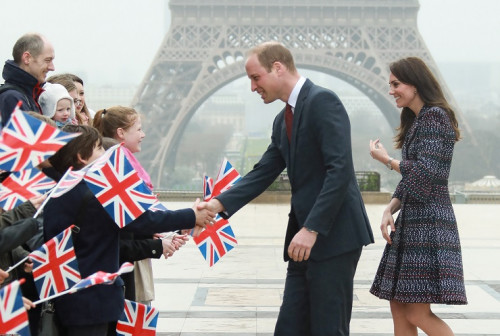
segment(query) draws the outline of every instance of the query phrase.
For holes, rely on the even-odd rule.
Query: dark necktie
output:
[[[293,121],[293,114],[291,105],[287,103],[286,105],[285,114],[285,121],[287,134],[289,142],[291,142],[291,138]]]

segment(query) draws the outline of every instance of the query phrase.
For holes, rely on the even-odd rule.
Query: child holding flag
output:
[[[115,272],[119,269],[119,245],[120,229],[90,190],[86,183],[82,181],[72,189],[58,198],[51,198],[45,207],[44,218],[44,236],[47,241],[73,223],[80,229],[73,236],[74,247],[82,279],[98,271]],[[65,329],[67,335],[106,335],[109,322],[117,321],[124,308],[123,281],[119,278],[111,285],[94,286],[83,291],[55,299],[56,314]],[[197,226],[203,227],[206,220],[213,221],[214,213],[197,210],[198,200],[193,207],[174,211],[146,211],[122,229],[136,233],[152,235],[156,232],[160,232],[193,228]],[[75,171],[80,169],[94,161],[103,153],[101,136],[94,127],[69,125],[63,129],[68,132],[77,132],[81,134],[58,151],[50,160],[53,167],[63,174],[71,165]]]

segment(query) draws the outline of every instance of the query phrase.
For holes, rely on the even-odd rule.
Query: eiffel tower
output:
[[[255,0],[251,1],[235,0],[170,0],[169,5],[172,17],[170,28],[131,104],[144,116],[143,124],[148,133],[143,143],[140,159],[151,176],[156,187],[160,187],[164,172],[170,161],[175,159],[177,147],[188,122],[201,104],[217,90],[236,79],[246,75],[244,65],[246,52],[252,47],[266,41],[273,40],[279,41],[291,50],[297,67],[325,73],[346,81],[361,91],[377,105],[392,128],[398,127],[400,110],[396,108],[393,99],[388,94],[389,63],[403,57],[414,56],[422,58],[436,75],[452,105],[456,105],[438,69],[417,28],[418,0]],[[467,129],[463,119],[458,112],[459,122]]]

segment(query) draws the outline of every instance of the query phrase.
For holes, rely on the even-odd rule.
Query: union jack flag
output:
[[[29,199],[35,196],[39,196],[43,194],[53,187],[57,183],[38,170],[36,169],[30,169],[12,173],[2,182],[2,186],[0,189],[0,206],[5,210],[10,210]]]
[[[29,327],[28,316],[23,304],[19,281],[14,281],[0,290],[0,335],[8,335],[12,334],[24,336],[30,336],[30,331]]]
[[[211,198],[216,196],[232,187],[235,183],[241,179],[240,174],[233,167],[226,158],[224,158],[216,180],[214,186],[213,184],[212,197]]]
[[[33,269],[33,277],[41,299],[45,298],[64,291],[75,285],[81,278],[75,253],[72,238],[71,231],[74,225],[72,225],[41,246],[38,250],[34,251],[29,255],[34,264]]]
[[[157,199],[135,171],[125,155],[121,147],[117,147],[111,154],[108,160],[98,169],[94,171],[89,170],[84,178],[91,190],[107,212],[121,229],[139,216],[158,200]]]
[[[125,300],[125,305],[124,310],[117,323],[117,335],[124,336],[152,336],[156,335],[156,328],[159,312],[156,308],[144,305],[133,301]]]
[[[215,225],[207,225],[205,229],[201,232],[199,236],[193,238],[203,256],[208,262],[210,267],[214,265],[223,256],[238,244],[233,231],[228,221],[217,215],[215,221]],[[204,183],[204,200],[207,201],[232,187],[241,177],[239,174],[225,158],[222,164],[215,185],[210,177],[205,176]]]
[[[88,171],[94,171],[100,169],[104,165],[114,149],[121,145],[119,144],[110,148],[100,157],[98,159],[79,170],[73,170],[73,167],[70,166],[67,170],[42,204],[38,209],[34,216],[35,219],[42,210],[50,198],[56,198],[61,196],[68,192],[81,182]]]
[[[119,269],[116,273],[110,273],[99,271],[83,279],[73,286],[71,290],[80,290],[94,285],[101,284],[112,284],[120,274],[131,272],[135,266],[129,262],[125,262]]]
[[[204,188],[203,186],[204,192],[204,199],[205,201],[209,201],[212,197],[213,183],[213,179],[207,176],[205,176],[204,179]]]
[[[158,211],[165,211],[169,210],[159,201],[156,201],[148,210],[155,212]]]
[[[68,192],[72,189],[81,181],[82,181],[88,169],[75,170],[70,166],[63,176],[61,178],[55,187],[50,194],[49,197],[56,198],[61,196]]]
[[[233,231],[228,221],[217,215],[215,219],[215,223],[212,225],[207,225],[206,227],[197,237],[193,238],[203,256],[208,262],[210,267],[219,261],[223,256],[238,244]]]
[[[25,113],[20,110],[21,102],[19,102],[16,107],[7,125],[2,129],[0,137],[0,169],[8,171],[19,171],[35,167],[52,155],[63,146],[72,139],[80,135],[80,133],[65,133],[54,127]]]
[[[73,171],[71,165],[68,169],[48,195],[44,202],[42,203],[33,217],[36,218],[50,199],[59,197],[70,191],[73,187],[74,188],[83,178],[87,169],[89,168],[85,168],[77,171]]]

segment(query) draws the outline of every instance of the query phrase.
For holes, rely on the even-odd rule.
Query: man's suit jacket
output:
[[[294,227],[289,220],[285,242],[285,261],[289,243],[297,231],[304,226],[319,233],[315,244],[311,252],[311,260],[321,260],[348,252],[374,242],[373,235],[356,180],[352,157],[350,130],[350,122],[346,111],[339,98],[331,91],[314,84],[307,79],[300,91],[294,111],[291,143],[288,142],[284,120],[284,108],[274,120],[271,142],[261,159],[248,174],[229,190],[216,197],[223,204],[229,217],[265,190],[286,167],[292,190],[291,206],[299,227]]]

